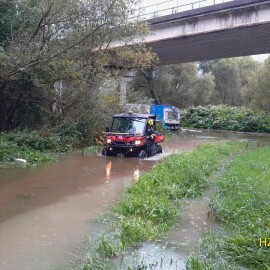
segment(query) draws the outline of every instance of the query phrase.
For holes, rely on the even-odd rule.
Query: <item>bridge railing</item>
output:
[[[136,19],[141,20],[145,20],[176,13],[199,8],[207,6],[214,5],[226,2],[234,1],[236,0],[197,0],[193,2],[183,4],[183,0],[165,0],[165,1],[150,5],[149,6],[141,7],[135,10],[133,16],[128,20],[132,20],[131,21]]]

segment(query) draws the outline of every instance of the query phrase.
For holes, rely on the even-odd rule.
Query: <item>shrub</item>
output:
[[[47,161],[55,159],[54,155],[47,153],[50,152],[65,152],[70,150],[79,145],[81,137],[81,133],[75,127],[69,126],[61,127],[57,129],[33,131],[25,130],[15,130],[11,132],[6,132],[0,133],[0,162],[11,162],[19,158],[26,159],[27,163],[38,163]]]
[[[255,132],[270,132],[270,115],[265,112],[257,112],[250,109],[245,108],[241,107],[232,107],[223,105],[213,106],[210,105],[205,107],[200,106],[186,110],[181,113],[182,117],[181,124],[183,126],[196,128],[200,128],[215,129],[236,131]]]
[[[81,138],[81,134],[75,127],[71,126],[66,126],[64,127],[62,126],[56,129],[46,130],[33,131],[25,130],[16,130],[11,132],[5,133],[1,133],[0,138],[1,140],[9,142],[14,144],[20,147],[24,146],[34,150],[44,151],[48,150],[53,151],[58,151],[63,152],[71,149],[79,144]]]
[[[25,146],[19,146],[16,144],[12,142],[4,141],[0,139],[0,162],[9,162],[14,161],[14,160],[19,158],[24,159],[29,163],[37,163],[49,161],[54,159],[54,156],[50,154],[42,153],[40,151],[31,149]]]

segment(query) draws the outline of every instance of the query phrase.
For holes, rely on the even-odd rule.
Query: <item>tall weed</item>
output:
[[[269,247],[261,243],[260,239],[270,238],[270,218],[269,220],[270,207],[270,145],[259,149],[247,152],[236,158],[232,162],[225,172],[224,176],[219,181],[219,191],[217,196],[213,202],[213,208],[215,209],[217,217],[224,226],[225,235],[211,238],[207,237],[203,240],[203,244],[206,241],[209,245],[201,245],[201,251],[199,255],[190,259],[188,266],[188,270],[206,269],[223,269],[218,259],[214,261],[218,262],[216,268],[212,267],[213,263],[213,256],[208,256],[211,252],[211,246],[216,245],[217,254],[222,255],[222,257],[227,258],[227,262],[234,262],[252,269],[264,270],[268,270],[270,264]],[[198,267],[193,265],[196,260],[198,265],[204,265],[208,267]]]

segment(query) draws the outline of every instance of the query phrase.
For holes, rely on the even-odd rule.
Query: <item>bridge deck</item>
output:
[[[156,18],[148,20],[153,34],[146,39],[147,45],[153,48],[153,51],[157,53],[160,59],[160,65],[172,64],[188,62],[249,55],[270,53],[270,0],[238,0],[192,10]]]

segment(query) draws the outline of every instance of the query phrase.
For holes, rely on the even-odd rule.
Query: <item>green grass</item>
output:
[[[98,243],[94,258],[84,264],[82,269],[86,270],[95,269],[106,269],[103,264],[98,263],[98,258],[107,258],[121,254],[131,247],[134,247],[141,242],[151,240],[158,240],[172,229],[176,222],[180,207],[180,202],[183,197],[195,197],[201,195],[208,185],[208,176],[225,160],[232,154],[239,151],[243,148],[243,144],[231,142],[227,143],[202,145],[193,151],[171,156],[163,162],[157,165],[149,172],[140,177],[139,181],[135,181],[126,189],[122,198],[118,204],[114,207],[113,219],[109,221],[111,226],[113,222],[115,229],[112,235],[112,229],[107,233],[111,237],[103,236]]]
[[[224,250],[220,249],[220,240],[217,236],[210,232],[205,235],[200,241],[199,245],[200,247],[200,251],[198,255],[193,255],[188,261],[186,266],[186,270],[240,270],[236,264],[232,263],[228,255]]]
[[[129,245],[142,241],[156,239],[168,231],[175,224],[176,218],[179,213],[179,206],[180,200],[184,197],[195,197],[201,195],[208,185],[208,176],[216,169],[219,162],[227,157],[233,152],[239,150],[240,146],[235,143],[224,143],[220,144],[211,144],[201,146],[195,151],[172,156],[162,163],[158,165],[150,172],[142,176],[139,182],[134,182],[126,191],[122,201],[115,207],[115,212],[121,219],[124,237]],[[139,231],[142,227],[144,233]]]
[[[85,147],[83,150],[83,154],[86,155],[91,155],[93,153],[97,152],[101,152],[103,147],[105,146],[91,146],[89,147]]]
[[[270,217],[269,219],[270,208],[270,145],[256,150],[246,152],[234,160],[227,169],[224,175],[219,181],[219,192],[214,201],[214,206],[218,218],[224,226],[225,236],[219,237],[218,241],[217,252],[225,256],[229,262],[235,262],[251,269],[265,270],[270,268],[270,247],[260,246],[259,238],[270,238]],[[213,268],[213,261],[205,256],[209,253],[209,248],[202,249],[202,253],[196,258],[194,257],[190,260],[197,260],[201,266],[187,268],[192,270],[215,269],[224,269],[220,267]],[[208,247],[212,246],[216,240],[209,241],[207,239],[203,241],[208,241]]]

